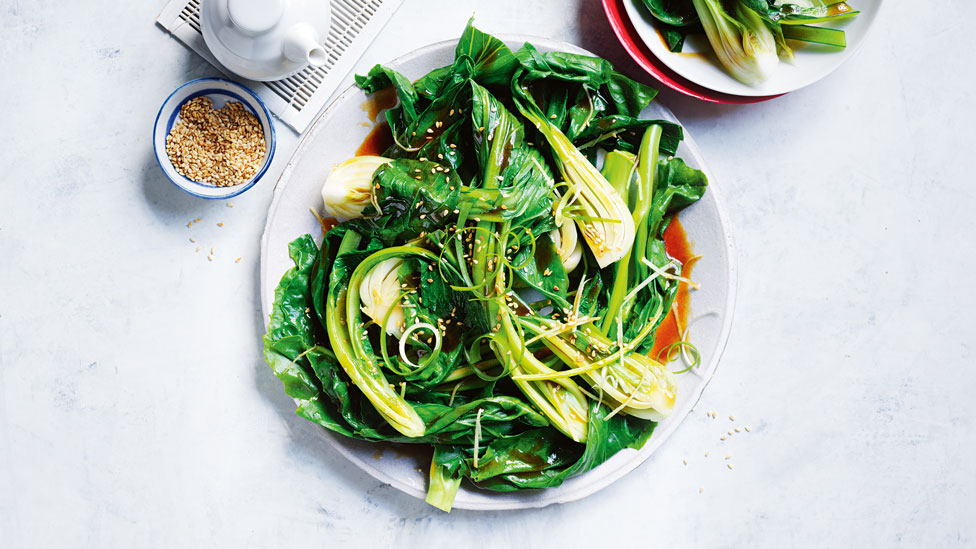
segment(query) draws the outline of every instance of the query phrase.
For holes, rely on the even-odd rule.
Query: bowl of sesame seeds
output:
[[[262,101],[253,91],[235,82],[220,78],[201,78],[186,83],[175,90],[164,102],[157,115],[154,127],[153,142],[156,158],[163,172],[177,187],[194,196],[211,199],[224,199],[239,195],[256,184],[270,166],[275,150],[275,132],[270,113]]]

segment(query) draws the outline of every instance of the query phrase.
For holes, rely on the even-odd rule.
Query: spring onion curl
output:
[[[325,209],[328,214],[341,220],[347,220],[362,217],[364,209],[373,202],[372,183],[373,174],[380,166],[389,163],[391,159],[378,156],[356,156],[336,166],[328,177],[322,188],[322,197]]]
[[[674,374],[682,374],[697,368],[701,363],[701,357],[700,352],[694,344],[689,341],[681,340],[673,343],[661,349],[656,360],[660,362],[672,362],[680,356],[686,361],[686,368],[674,372]]]

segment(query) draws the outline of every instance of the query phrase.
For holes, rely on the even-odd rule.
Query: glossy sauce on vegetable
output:
[[[379,113],[396,105],[398,99],[394,87],[390,87],[378,91],[375,93],[361,105],[362,110],[366,113],[370,121],[375,123]]]
[[[681,262],[683,266],[681,276],[691,278],[692,269],[698,257],[693,254],[685,232],[678,219],[676,214],[664,232],[665,247],[667,254]],[[660,355],[660,361],[667,363],[667,358],[661,351],[680,340],[680,335],[674,312],[668,314],[657,330],[655,342],[650,357],[657,359]],[[687,283],[681,282],[675,300],[675,308],[681,328],[687,327],[690,298]]]
[[[685,51],[680,51],[678,52],[671,52],[672,54],[687,57],[695,57],[707,59],[707,51],[695,51],[691,52]],[[655,31],[660,39],[666,50],[671,50],[663,31],[656,24],[654,27]]]
[[[355,155],[358,156],[381,156],[393,143],[393,138],[388,123],[384,121],[375,125],[361,144],[357,149]]]

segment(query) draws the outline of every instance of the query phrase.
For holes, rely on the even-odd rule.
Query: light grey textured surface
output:
[[[976,341],[975,193],[970,170],[976,133],[972,71],[976,41],[964,18],[944,15],[969,6],[957,0],[938,10],[887,10],[863,50],[829,79],[769,103],[738,107],[706,105],[662,91],[661,97],[695,136],[725,193],[740,250],[737,319],[723,363],[695,413],[653,458],[609,489],[577,503],[517,513],[441,512],[376,482],[342,459],[300,418],[261,358],[257,279],[258,243],[272,186],[297,139],[280,125],[277,157],[267,179],[228,206],[186,196],[162,178],[151,153],[150,132],[158,105],[179,83],[217,72],[152,25],[163,2],[68,2],[0,0],[0,97],[5,108],[0,136],[0,409],[0,546],[13,547],[355,546],[454,547],[464,544],[538,546],[962,546],[976,544],[976,453],[973,345]],[[472,12],[487,31],[532,33],[581,44],[638,75],[613,38],[598,2],[440,2],[408,0],[358,65],[358,71],[427,43],[456,36]],[[752,427],[721,442],[727,429]]]

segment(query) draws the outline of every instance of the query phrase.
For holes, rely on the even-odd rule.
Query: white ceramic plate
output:
[[[579,499],[602,489],[632,470],[651,455],[675,430],[697,400],[716,368],[730,331],[736,290],[735,252],[728,222],[721,202],[718,184],[710,177],[710,186],[703,199],[681,213],[680,219],[695,253],[703,257],[694,267],[694,278],[702,284],[702,289],[691,293],[691,338],[703,355],[702,365],[696,371],[678,376],[679,395],[673,415],[661,424],[642,450],[625,449],[597,468],[568,480],[561,486],[544,490],[499,493],[477,490],[464,484],[456,497],[454,508],[489,510],[537,507]],[[366,95],[354,86],[346,90],[327,108],[304,136],[277,183],[269,211],[261,248],[261,300],[266,323],[273,303],[274,290],[282,275],[293,266],[287,254],[287,243],[305,233],[320,236],[320,228],[308,208],[321,209],[320,187],[334,165],[352,156],[370,131],[372,124],[367,117]],[[336,449],[372,476],[416,497],[425,498],[430,452],[410,452],[399,446],[362,442],[333,433],[323,428],[322,432]],[[431,45],[406,55],[388,64],[413,80],[436,68],[452,63],[456,40]],[[501,35],[501,39],[514,49],[529,41],[542,51],[560,50],[588,54],[577,47],[543,38]],[[688,135],[677,153],[690,165],[708,172],[699,150]],[[670,110],[654,102],[644,113],[642,117],[675,120]]]
[[[750,86],[737,81],[724,70],[704,35],[689,36],[682,52],[676,53],[670,52],[653,23],[654,19],[640,0],[623,0],[626,10],[639,36],[655,56],[676,73],[700,85],[719,92],[741,96],[766,96],[787,93],[809,85],[827,76],[853,55],[863,43],[881,8],[883,0],[848,0],[849,4],[861,13],[848,21],[828,25],[845,31],[848,45],[844,50],[820,45],[791,42],[796,45],[794,65],[781,61],[774,74],[766,81],[754,86]]]

